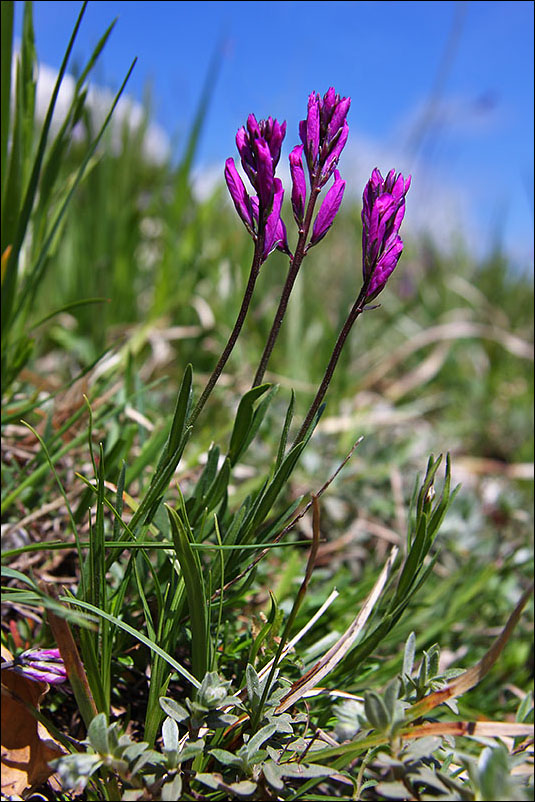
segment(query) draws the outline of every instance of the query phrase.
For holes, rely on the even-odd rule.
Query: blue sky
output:
[[[298,142],[297,125],[305,114],[308,94],[334,86],[340,94],[351,97],[350,138],[339,167],[351,190],[360,195],[367,176],[376,165],[385,173],[392,167],[414,175],[406,216],[433,229],[438,240],[446,244],[460,227],[469,248],[480,257],[499,239],[520,267],[528,267],[533,258],[533,2],[202,2],[89,2],[75,48],[78,63],[87,58],[110,21],[119,19],[94,74],[99,85],[117,88],[135,55],[139,58],[127,91],[140,101],[150,81],[155,119],[179,148],[191,122],[211,57],[220,44],[224,55],[196,161],[200,175],[218,175],[225,157],[235,154],[234,135],[249,113],[288,120],[287,150]],[[81,2],[38,0],[33,5],[39,59],[54,68],[58,68]],[[16,32],[20,36],[22,3],[16,2]]]

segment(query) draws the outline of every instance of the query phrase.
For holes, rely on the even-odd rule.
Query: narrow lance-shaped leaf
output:
[[[208,668],[209,650],[206,596],[202,568],[198,551],[192,549],[186,527],[179,514],[169,506],[165,505],[168,513],[176,556],[180,564],[186,590],[192,639],[191,646],[193,674],[199,679],[203,678]]]

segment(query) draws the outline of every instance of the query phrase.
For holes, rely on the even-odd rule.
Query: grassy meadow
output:
[[[206,200],[197,198],[192,173],[199,130],[210,100],[204,96],[180,165],[151,165],[143,156],[143,130],[123,130],[120,152],[110,147],[109,124],[97,129],[86,104],[85,91],[98,51],[81,71],[69,114],[59,129],[35,117],[35,64],[31,4],[26,4],[18,71],[11,76],[13,3],[2,2],[2,645],[13,655],[30,650],[59,648],[70,682],[42,687],[40,699],[7,682],[10,715],[23,717],[32,733],[28,748],[35,769],[14,773],[8,759],[2,797],[105,800],[346,799],[532,799],[533,651],[533,281],[498,251],[477,262],[460,241],[449,254],[402,232],[406,248],[376,307],[361,316],[347,341],[314,429],[302,442],[294,442],[361,282],[361,205],[347,198],[325,240],[312,250],[299,273],[262,386],[250,390],[288,269],[288,258],[276,251],[262,267],[243,329],[223,373],[194,424],[190,415],[233,329],[248,277],[254,246],[230,203],[223,179]],[[57,754],[41,755],[34,714],[57,742]],[[295,229],[288,200],[283,212],[291,241]]]

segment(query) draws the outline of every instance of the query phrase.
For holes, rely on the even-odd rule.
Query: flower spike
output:
[[[302,120],[299,126],[300,137],[302,142],[307,163],[311,182],[320,188],[326,183],[337,167],[338,160],[347,140],[348,132],[348,125],[346,119],[351,103],[350,98],[341,98],[331,86],[321,99],[319,93],[313,93],[309,96],[307,120]]]
[[[224,173],[227,186],[237,212],[255,242],[264,235],[261,261],[265,261],[270,252],[278,248],[289,254],[285,228],[280,216],[283,194],[282,184],[275,176],[275,170],[280,158],[282,144],[286,130],[286,122],[280,123],[271,117],[266,120],[257,121],[254,115],[250,113],[246,125],[239,129],[236,135],[236,143],[242,166],[257,195],[249,196],[232,157],[226,160]]]
[[[399,235],[399,231],[405,212],[405,197],[411,183],[411,175],[406,180],[400,172],[397,176],[394,170],[390,171],[385,180],[377,168],[375,168],[366,186],[363,195],[362,221],[363,227],[362,241],[363,255],[363,280],[368,283],[366,295],[366,302],[373,300],[384,288],[389,277],[397,265],[403,249],[403,241]]]

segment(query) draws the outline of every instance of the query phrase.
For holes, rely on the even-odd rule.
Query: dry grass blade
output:
[[[285,646],[281,654],[281,660],[286,656],[313,626],[334,600],[338,597],[339,593],[337,590],[333,590],[333,591],[326,600],[300,631]],[[259,679],[262,680],[266,677],[273,663],[273,658],[258,672]]]
[[[534,737],[534,725],[515,722],[477,721],[445,721],[443,722],[429,722],[412,728],[408,731],[401,734],[402,739],[414,739],[426,736],[436,735],[443,736],[449,735],[460,736],[513,738],[524,737]]]
[[[483,658],[471,668],[454,679],[448,686],[430,694],[410,708],[406,714],[406,720],[411,721],[425,714],[446,701],[461,695],[476,685],[488,672],[498,658],[510,637],[520,617],[522,611],[533,591],[533,585],[531,585],[522,596],[502,631]]]
[[[86,726],[88,726],[98,712],[89,684],[83,663],[80,658],[78,650],[68,623],[65,619],[58,616],[49,609],[47,612],[49,624],[63,660],[71,686]],[[43,593],[57,600],[57,593],[52,585],[40,581],[39,586]]]
[[[298,701],[319,682],[333,670],[349,651],[368,619],[383,590],[389,576],[393,564],[398,554],[398,548],[394,547],[377,581],[358,615],[346,631],[313,668],[298,681],[294,684],[289,692],[282,700],[275,712],[282,713]]]

